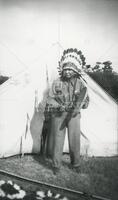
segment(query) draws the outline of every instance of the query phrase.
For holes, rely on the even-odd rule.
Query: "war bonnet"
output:
[[[75,48],[76,49],[71,48],[70,49],[64,50],[63,54],[60,61],[59,62],[59,68],[58,66],[59,74],[61,75],[64,69],[71,69],[77,73],[79,73],[80,74],[84,65],[85,65],[85,58],[80,50],[79,51]]]

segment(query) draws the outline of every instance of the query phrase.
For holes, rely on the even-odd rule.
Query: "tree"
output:
[[[102,63],[104,64],[104,66],[103,71],[106,72],[112,72],[113,70],[112,65],[111,67],[112,63],[111,61],[106,61]]]
[[[85,65],[83,69],[84,69],[84,71],[88,73],[88,72],[92,72],[92,70],[91,65]]]
[[[96,64],[92,69],[92,71],[88,70],[87,72],[101,87],[117,101],[118,101],[118,74],[113,72],[112,63],[111,61],[107,61],[103,62],[96,62]]]

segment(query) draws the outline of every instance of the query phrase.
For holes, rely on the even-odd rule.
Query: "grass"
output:
[[[73,171],[70,167],[70,160],[69,155],[63,155],[62,161],[62,165],[60,173],[56,176],[53,174],[50,160],[44,160],[43,157],[36,155],[26,155],[23,157],[17,156],[1,159],[0,160],[0,169],[2,169],[25,177],[30,178],[48,183],[55,185],[72,189],[89,193],[113,199],[113,200],[117,200],[118,196],[118,157],[104,157],[106,158],[101,157],[95,158],[97,157],[87,158],[81,158],[81,173],[79,174]],[[23,185],[23,187],[27,187],[27,190],[29,186]]]

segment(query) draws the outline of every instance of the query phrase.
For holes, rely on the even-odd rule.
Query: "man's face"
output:
[[[71,69],[64,69],[63,72],[63,77],[67,78],[68,79],[72,78],[76,73]]]

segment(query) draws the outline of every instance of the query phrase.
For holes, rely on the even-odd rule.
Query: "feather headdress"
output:
[[[71,48],[70,49],[64,50],[63,54],[60,61],[59,60],[59,65],[58,70],[60,75],[62,75],[63,70],[69,68],[67,69],[71,69],[77,73],[79,73],[80,74],[84,65],[86,64],[85,62],[85,58],[80,50],[79,51],[75,48],[76,49]]]

